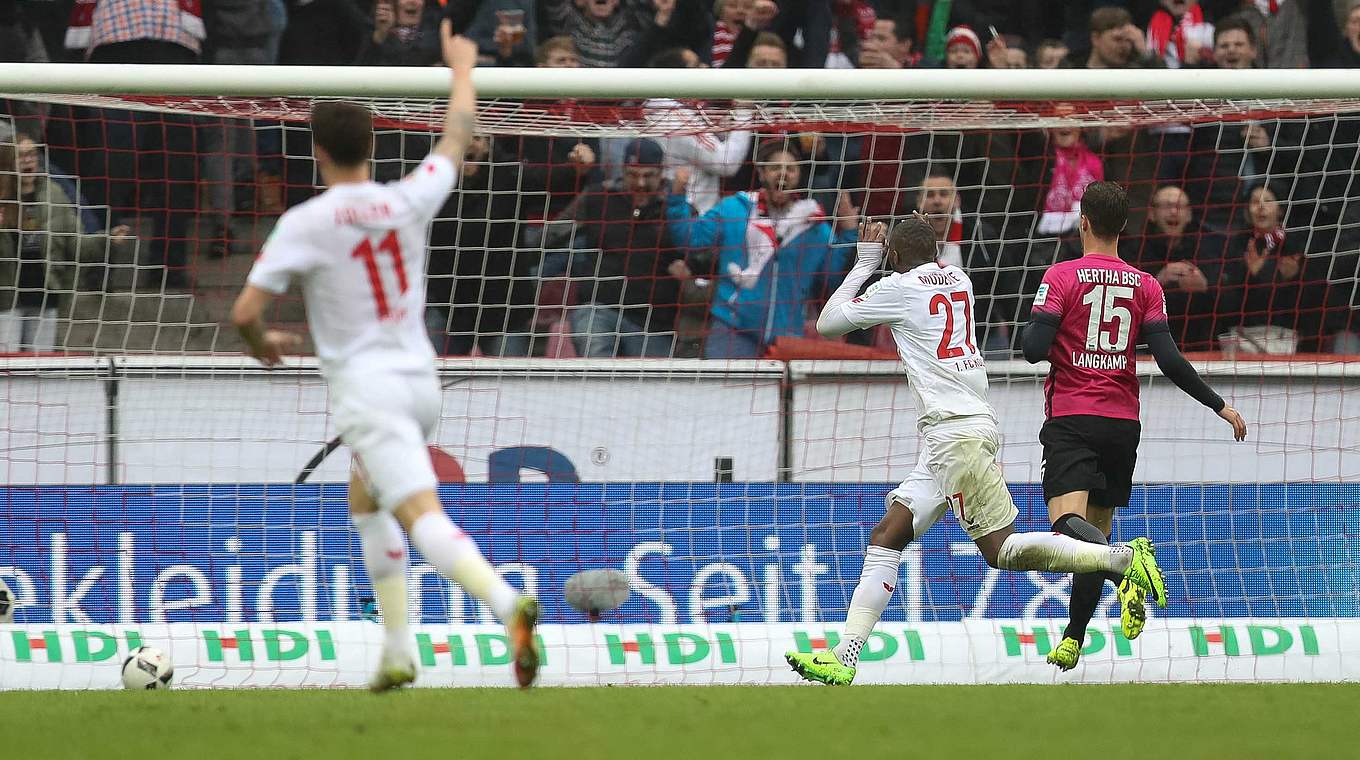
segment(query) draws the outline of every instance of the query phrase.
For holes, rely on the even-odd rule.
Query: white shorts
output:
[[[426,444],[439,418],[442,401],[440,384],[434,372],[374,372],[351,373],[330,382],[331,406],[336,427],[342,439],[352,450],[355,466],[381,509],[391,511],[416,492],[436,489],[437,481]]]
[[[896,498],[912,509],[914,536],[919,537],[936,522],[948,506],[971,538],[976,539],[1013,524],[1019,513],[1006,486],[1003,473],[996,459],[999,447],[999,435],[994,424],[980,422],[968,422],[936,426],[922,434],[922,446],[916,467],[900,485],[889,493],[889,500]]]

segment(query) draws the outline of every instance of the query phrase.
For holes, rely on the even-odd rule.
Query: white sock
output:
[[[1123,573],[1130,565],[1133,551],[1126,545],[1109,546],[1084,542],[1068,536],[1054,533],[1012,533],[1004,542],[998,554],[998,567],[1009,570],[1038,570],[1058,572],[1084,573],[1105,571]]]
[[[847,614],[842,638],[833,651],[840,662],[847,667],[856,667],[862,647],[886,608],[898,579],[899,567],[902,551],[871,545],[867,548],[860,580],[853,593]]]
[[[429,563],[442,575],[459,584],[474,596],[488,604],[492,611],[502,623],[507,622],[512,615],[520,593],[504,581],[480,552],[474,541],[442,512],[429,512],[417,519],[411,527],[410,534],[412,542]]]
[[[409,554],[403,533],[395,518],[387,511],[352,516],[353,523],[359,536],[365,565],[380,608],[388,646],[409,647],[407,584],[406,574]]]

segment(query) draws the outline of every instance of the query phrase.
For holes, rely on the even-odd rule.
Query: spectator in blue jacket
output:
[[[711,329],[703,350],[706,358],[758,358],[778,336],[803,336],[808,301],[824,287],[833,287],[845,273],[856,236],[854,217],[838,218],[835,233],[822,207],[802,193],[802,157],[795,147],[776,142],[765,145],[757,154],[759,190],[731,195],[697,218],[684,196],[689,174],[684,167],[677,168],[671,196],[666,203],[672,238],[680,246],[695,249],[716,248],[716,287],[712,308]]]

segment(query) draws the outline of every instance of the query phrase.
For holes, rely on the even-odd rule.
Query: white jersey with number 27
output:
[[[865,294],[843,304],[843,314],[860,329],[884,323],[890,327],[914,394],[918,412],[918,424],[923,429],[948,420],[983,415],[996,420],[987,395],[988,383],[984,361],[977,348],[973,318],[973,286],[966,273],[958,267],[930,262],[906,272],[890,274],[871,285]]]
[[[295,277],[300,280],[310,330],[324,374],[329,378],[358,365],[392,370],[433,369],[433,349],[425,329],[425,276],[429,224],[456,184],[457,169],[447,158],[431,154],[403,180],[386,184],[371,182],[339,184],[286,212],[278,221],[248,277],[249,284],[280,295]]]

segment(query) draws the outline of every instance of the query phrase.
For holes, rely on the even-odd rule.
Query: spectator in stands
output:
[[[876,11],[864,0],[832,0],[832,19],[827,56],[822,67],[844,69],[855,68],[862,47],[872,36],[876,19]]]
[[[1307,0],[1243,0],[1239,12],[1256,33],[1259,43],[1262,64],[1267,68],[1305,68],[1309,67],[1308,42],[1308,21],[1301,6]],[[1334,23],[1331,13],[1317,22],[1330,25]]]
[[[517,212],[520,165],[514,154],[495,148],[486,137],[475,137],[466,150],[460,181],[431,226],[427,294],[427,323],[435,348],[442,354],[467,355],[476,347],[486,356],[526,356],[530,354],[530,334],[536,291],[533,271],[536,260],[528,251],[516,250]]]
[[[1104,180],[1104,168],[1100,159],[1087,145],[1081,130],[1075,127],[1063,127],[1049,130],[1050,150],[1046,160],[1047,183],[1043,194],[1037,230],[1039,234],[1057,236],[1075,230],[1080,214],[1080,201],[1088,184]]]
[[[623,182],[618,186],[607,185],[585,192],[565,210],[559,220],[575,220],[571,273],[589,275],[578,287],[579,306],[570,310],[569,317],[577,353],[585,357],[667,357],[672,352],[679,283],[670,270],[672,264],[683,257],[674,244],[667,224],[663,150],[657,142],[646,137],[629,141],[624,150]]]
[[[557,216],[584,187],[601,182],[598,163],[599,143],[595,138],[525,135],[518,138],[518,152],[523,165],[521,174],[520,219],[529,220],[551,219]],[[573,39],[564,35],[547,39],[537,47],[535,54],[538,68],[576,68],[581,65]],[[572,101],[564,101],[557,106],[569,119],[579,104]],[[525,241],[531,246],[534,241]]]
[[[982,45],[978,36],[972,29],[966,26],[958,26],[951,29],[946,38],[946,48],[945,67],[951,69],[976,69],[981,65],[983,58]]]
[[[1011,326],[1019,320],[1020,277],[1024,251],[1004,240],[998,229],[979,215],[963,213],[963,202],[951,175],[935,169],[926,178],[917,192],[916,210],[926,215],[935,234],[941,263],[963,267],[968,272],[974,288],[974,318],[979,344],[987,352],[1009,352]]]
[[[992,68],[1019,69],[1031,68],[1030,58],[1025,48],[1023,39],[1015,35],[1007,34],[993,41],[999,43],[989,47],[989,57],[997,58]]]
[[[1258,57],[1255,35],[1250,24],[1240,17],[1230,17],[1220,21],[1214,29],[1212,58],[1214,66],[1224,69],[1247,69],[1257,67]]]
[[[1215,307],[1218,296],[1217,288],[1223,264],[1223,240],[1221,235],[1207,231],[1194,219],[1189,196],[1178,186],[1164,185],[1154,192],[1146,225],[1140,235],[1126,235],[1120,239],[1120,256],[1126,261],[1156,277],[1164,290],[1173,335],[1185,350],[1208,350],[1212,347]]]
[[[789,45],[779,34],[769,31],[774,25],[779,8],[770,0],[757,0],[746,15],[744,26],[739,31],[733,43],[732,49],[724,63],[724,68],[787,68],[789,64]]]
[[[734,176],[751,156],[752,132],[747,129],[734,129],[724,133],[713,129],[711,123],[696,110],[675,100],[667,98],[653,98],[643,102],[643,119],[649,133],[663,135],[656,140],[664,149],[667,167],[687,167],[690,171],[690,180],[687,187],[687,198],[700,214],[706,212],[720,201],[720,186],[723,179]],[[678,48],[662,51],[652,58],[650,65],[655,68],[695,67],[702,65],[693,51]],[[738,123],[751,119],[749,111],[737,110],[732,113],[733,120]]]
[[[1041,69],[1052,69],[1063,68],[1068,65],[1067,59],[1070,52],[1065,44],[1059,40],[1053,39],[1045,39],[1038,44],[1035,53],[1035,67]]]
[[[668,205],[673,240],[689,249],[717,248],[717,283],[713,301],[711,329],[703,354],[709,358],[759,357],[778,336],[803,336],[808,301],[820,292],[819,286],[835,284],[843,275],[849,262],[850,243],[854,241],[858,214],[837,219],[834,233],[820,205],[802,195],[802,157],[793,146],[770,142],[757,153],[761,189],[729,196],[704,215],[696,217],[684,196],[688,178],[682,168],[677,173]]]
[[[355,60],[369,35],[369,15],[360,7],[360,0],[288,0],[288,21],[279,50],[279,63],[299,65],[348,65]]]
[[[17,0],[0,0],[0,63],[49,63],[49,57],[40,30],[28,17],[25,7]],[[0,112],[9,114],[21,122],[41,123],[48,110],[46,105],[35,101],[15,100],[11,101],[0,101]]]
[[[39,29],[27,17],[22,4],[16,0],[3,0],[0,4],[0,62],[33,63],[49,63],[49,57]]]
[[[711,65],[716,68],[723,66],[732,49],[734,42],[754,4],[753,0],[718,0],[715,7],[716,19],[710,54]]]
[[[1184,186],[1194,204],[1205,207],[1205,223],[1220,230],[1237,227],[1243,200],[1249,190],[1262,184],[1271,176],[1284,176],[1294,172],[1300,159],[1297,143],[1302,139],[1299,134],[1308,125],[1298,122],[1271,120],[1239,123],[1225,122],[1192,125]]]
[[[534,0],[485,0],[477,4],[475,13],[464,35],[477,42],[479,49],[479,64],[493,64],[497,66],[529,67],[534,65],[534,43],[539,37],[539,26]]]
[[[49,352],[57,346],[57,321],[63,309],[68,307],[76,286],[77,268],[81,262],[100,264],[109,245],[126,245],[132,242],[128,226],[114,227],[109,234],[82,234],[78,209],[63,189],[42,170],[41,148],[31,135],[20,132],[17,146],[0,145],[0,168],[6,176],[0,185],[0,226],[0,308],[0,352]]]
[[[778,35],[768,32],[761,32],[757,34],[739,35],[732,52],[725,64],[724,68],[773,68],[782,69],[788,67],[788,48]]]
[[[189,223],[198,201],[197,163],[175,158],[195,154],[196,137],[193,119],[181,115],[105,110],[80,129],[76,139],[81,161],[77,168],[97,202],[106,201],[120,221],[146,217],[152,228],[152,259],[164,265],[163,284],[171,288],[190,287],[186,246]],[[141,63],[186,64],[198,63],[206,31],[198,3],[157,0],[76,0],[66,38],[78,45],[85,41],[90,63]]]
[[[1208,63],[1212,59],[1214,26],[1206,22],[1203,10],[1195,0],[1161,0],[1160,6],[1152,15],[1148,24],[1146,44],[1150,51],[1161,56],[1167,68],[1178,68]]]
[[[785,62],[781,67],[810,68],[824,68],[830,51],[831,34],[835,24],[836,0],[780,0],[774,11],[773,17],[768,28],[782,40],[784,46]],[[758,21],[769,13],[767,7],[758,2],[751,16]],[[751,68],[760,68],[754,64],[747,64]]]
[[[266,213],[278,214],[283,212],[282,185],[281,128],[260,130],[250,121],[242,119],[216,119],[201,121],[200,138],[202,147],[199,209],[209,217],[208,225],[199,227],[199,238],[210,240],[216,252],[225,253],[230,249],[230,217],[237,208],[236,189],[253,187],[265,190],[255,200],[256,209]],[[280,39],[286,25],[286,11],[281,0],[219,0],[205,7],[210,44],[208,58],[212,63],[224,65],[264,65],[276,63]],[[266,155],[272,156],[267,164],[257,166],[256,161]]]
[[[1149,68],[1163,67],[1166,63],[1153,51],[1148,50],[1143,32],[1134,25],[1128,11],[1121,7],[1104,6],[1096,9],[1091,13],[1089,24],[1091,49],[1089,55],[1080,67],[1095,69]]]
[[[441,17],[438,7],[425,4],[425,0],[376,0],[373,10],[372,32],[363,42],[355,62],[362,65],[426,66],[436,64],[441,60],[440,43],[438,29]]]
[[[710,40],[706,15],[698,8],[697,0],[550,0],[543,0],[542,9],[554,34],[564,34],[572,38],[583,67],[616,67],[622,65],[640,65],[650,53],[660,47],[685,47],[702,50]],[[649,50],[643,44],[645,38],[651,40]]]
[[[869,39],[861,46],[858,62],[859,68],[872,69],[897,69],[915,66],[918,56],[913,56],[911,31],[910,27],[890,18],[877,18]]]
[[[1220,337],[1226,348],[1255,353],[1293,354],[1302,341],[1307,348],[1317,349],[1323,322],[1322,311],[1326,296],[1326,281],[1312,282],[1306,277],[1303,247],[1299,236],[1288,235],[1282,225],[1283,211],[1274,191],[1266,185],[1251,190],[1248,209],[1249,228],[1232,236],[1229,242],[1221,282],[1222,296],[1219,301]]]
[[[1320,21],[1311,17],[1313,13],[1325,13],[1325,8],[1316,8],[1309,11],[1310,15],[1309,23],[1310,51],[1316,67],[1335,68],[1360,68],[1360,0],[1351,0],[1339,34],[1331,32],[1325,18]]]

